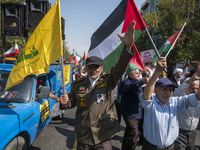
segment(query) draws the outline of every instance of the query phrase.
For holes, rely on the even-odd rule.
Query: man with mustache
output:
[[[101,75],[103,68],[103,63],[101,58],[95,56],[91,56],[86,59],[86,68],[87,76],[80,79],[72,84],[71,92],[69,94],[61,95],[61,104],[67,108],[72,108],[77,106],[75,121],[75,130],[77,134],[77,150],[90,150],[88,149],[96,150],[112,150],[111,138],[115,136],[119,131],[119,124],[118,120],[115,106],[114,93],[114,89],[118,83],[119,80],[122,76],[130,60],[133,56],[133,52],[132,45],[134,40],[135,22],[136,21],[132,21],[129,26],[123,38],[120,34],[118,34],[121,40],[124,45],[124,49],[123,49],[119,60],[115,66],[111,68],[110,73],[108,73]],[[102,98],[102,102],[98,102],[98,98],[100,95]]]
[[[162,78],[158,79],[160,75],[163,70],[163,68],[167,66],[166,58],[162,57],[159,59],[154,73],[147,84],[144,90],[143,94],[140,95],[140,100],[144,109],[144,116],[143,133],[145,139],[143,143],[143,150],[174,150],[174,143],[178,136],[179,129],[177,115],[178,112],[186,110],[190,107],[194,107],[200,104],[200,88],[196,94],[192,94],[181,97],[172,97],[174,90],[176,86],[170,80],[166,78]]]

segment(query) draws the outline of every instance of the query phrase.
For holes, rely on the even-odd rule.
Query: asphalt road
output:
[[[63,120],[52,120],[51,122],[37,138],[29,149],[30,150],[73,150],[75,141],[74,122],[74,118],[76,109],[72,109],[70,110],[66,110],[65,113]],[[121,126],[121,130],[118,136],[117,136],[112,140],[113,150],[120,150],[124,131],[125,127],[123,120],[122,119]],[[199,128],[197,132],[196,145],[196,150],[200,150],[200,132]],[[141,146],[137,146],[137,149],[135,150],[141,150]]]

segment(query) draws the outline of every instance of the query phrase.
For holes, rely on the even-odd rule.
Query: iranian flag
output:
[[[70,56],[70,63],[74,63],[73,62],[71,55]]]
[[[184,71],[182,77],[182,79],[186,80],[185,79],[187,76],[188,71],[189,73],[190,63],[190,59],[188,58],[186,62],[184,67]]]
[[[80,62],[80,56],[76,53],[78,52],[75,52],[74,48],[73,51],[73,59],[74,63],[78,64],[79,60]]]
[[[135,32],[135,37],[134,42],[136,41],[142,32],[146,27],[146,26],[138,10],[134,1],[132,0],[122,0],[122,1],[118,6],[103,23],[95,32],[92,36],[91,39],[91,43],[89,51],[89,56],[97,56],[103,59],[103,64],[104,68],[103,72],[106,72],[110,70],[112,66],[114,66],[118,61],[124,45],[122,43],[120,39],[117,35],[117,33],[125,33],[131,21],[134,20],[136,21]]]
[[[167,57],[168,53],[173,49],[178,39],[184,28],[186,24],[186,22],[181,29],[180,31],[179,31],[168,39],[164,44],[159,50],[160,57],[163,53],[164,53],[168,52],[166,56],[164,57]],[[154,58],[154,62],[156,65],[158,58],[158,57],[155,53],[153,60]]]
[[[20,54],[19,49],[17,43],[15,43],[15,45],[9,49],[9,50],[4,53],[5,56],[16,56]]]

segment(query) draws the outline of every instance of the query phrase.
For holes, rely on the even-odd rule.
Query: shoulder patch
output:
[[[79,82],[84,80],[84,78],[80,78],[72,82],[75,84],[75,83],[79,83]]]
[[[111,73],[104,73],[100,76],[103,77],[105,77]]]

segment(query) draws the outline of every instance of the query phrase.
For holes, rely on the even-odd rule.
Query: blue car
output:
[[[14,64],[0,64],[0,150],[8,150],[15,149],[26,150],[34,141],[37,137],[44,129],[48,125],[52,118],[62,113],[59,106],[59,102],[49,97],[50,92],[58,97],[63,93],[61,73],[62,74],[61,66],[57,65],[53,65],[49,67],[49,73],[40,75],[32,75],[28,76],[19,84],[11,88],[6,91],[4,91],[9,74]],[[72,73],[72,68],[70,65],[70,77],[68,82],[65,86],[65,89],[68,93],[71,89]]]

